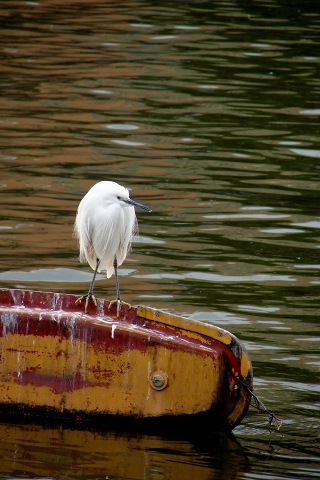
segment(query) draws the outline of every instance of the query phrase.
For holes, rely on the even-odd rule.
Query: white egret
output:
[[[151,213],[150,208],[130,199],[128,189],[112,181],[101,181],[94,185],[83,198],[79,205],[75,222],[74,232],[79,241],[80,254],[79,258],[82,263],[88,262],[94,272],[88,293],[77,299],[76,304],[80,303],[85,297],[85,312],[87,312],[90,299],[96,305],[96,300],[93,294],[94,284],[97,272],[105,271],[108,279],[115,273],[116,289],[116,300],[111,303],[117,302],[117,317],[119,313],[121,300],[117,269],[124,261],[130,249],[132,238],[137,231],[137,221],[134,206],[139,207]]]

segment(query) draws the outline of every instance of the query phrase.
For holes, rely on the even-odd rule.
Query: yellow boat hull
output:
[[[231,429],[239,423],[248,409],[250,398],[244,385],[252,389],[252,369],[248,355],[238,339],[227,331],[211,325],[189,320],[145,307],[129,307],[123,305],[118,319],[114,305],[109,311],[109,302],[97,299],[97,307],[91,305],[88,315],[83,312],[83,306],[75,306],[76,296],[55,293],[0,289],[0,331],[2,335],[0,347],[0,408],[21,409],[34,411],[47,410],[58,414],[97,415],[139,419],[190,416],[199,416],[210,420],[212,426],[226,426]]]

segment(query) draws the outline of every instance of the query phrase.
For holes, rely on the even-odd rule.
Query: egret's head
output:
[[[115,182],[109,181],[104,181],[96,184],[93,188],[94,189],[96,188],[103,197],[104,201],[111,204],[118,203],[123,207],[132,206],[139,207],[149,212],[153,211],[149,207],[134,201],[130,199],[129,195],[129,191],[124,187],[120,185]]]

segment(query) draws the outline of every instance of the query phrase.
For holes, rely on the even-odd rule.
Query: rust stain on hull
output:
[[[233,428],[247,411],[249,399],[243,389],[236,384],[236,377],[240,377],[251,387],[252,379],[251,364],[245,351],[238,340],[223,329],[173,316],[144,307],[132,308],[122,307],[120,318],[115,317],[115,311],[108,311],[109,301],[98,300],[98,306],[87,314],[74,304],[76,296],[42,292],[0,289],[0,405],[25,405],[32,408],[52,408],[59,412],[83,412],[87,414],[101,414],[140,417],[178,416],[205,413],[212,419]],[[160,383],[160,390],[152,383],[153,374]],[[166,380],[161,388],[161,374]]]

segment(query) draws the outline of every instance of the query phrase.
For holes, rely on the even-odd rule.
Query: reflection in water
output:
[[[236,434],[248,452],[250,466],[244,467],[249,478],[287,476],[301,480],[315,473],[319,396],[319,343],[318,322],[319,300],[319,106],[317,102],[319,86],[319,14],[315,0],[284,2],[186,2],[182,4],[139,2],[117,4],[113,1],[49,0],[45,2],[8,2],[1,6],[2,58],[0,121],[1,214],[0,219],[1,265],[0,280],[4,286],[82,293],[91,280],[90,268],[78,263],[76,242],[72,235],[75,212],[80,199],[96,181],[111,179],[133,189],[133,195],[154,209],[151,216],[138,212],[141,237],[120,273],[123,298],[132,303],[145,303],[225,327],[244,340],[254,364],[256,394],[284,420],[283,437],[272,438],[272,467],[268,461],[270,435],[251,412]],[[115,284],[100,275],[96,285],[96,296],[112,298]],[[204,453],[213,470],[202,475],[214,478],[216,455]],[[48,444],[49,454],[56,455],[62,445]],[[149,458],[145,445],[140,449]],[[127,462],[130,469],[134,453]],[[13,467],[7,474],[15,475]]]
[[[16,477],[43,478],[72,478],[142,479],[154,478],[184,480],[199,478],[206,479],[240,479],[247,461],[244,453],[234,437],[223,434],[215,434],[208,438],[206,443],[195,441],[179,436],[166,437],[141,433],[130,433],[63,428],[20,424],[7,424],[0,424],[1,438],[0,442],[1,478],[11,474]]]

